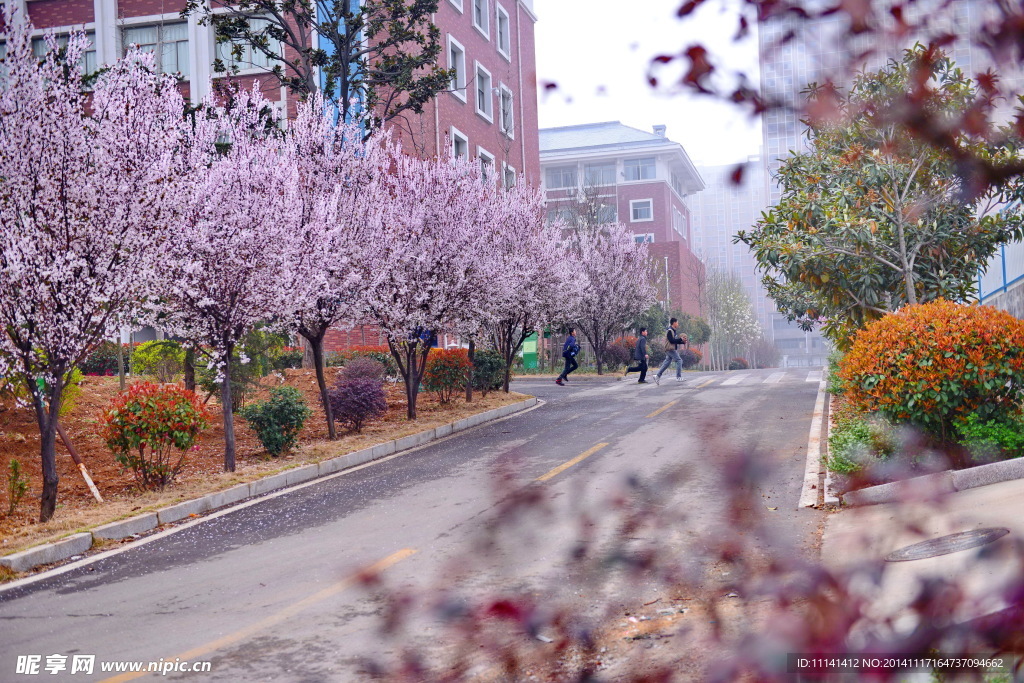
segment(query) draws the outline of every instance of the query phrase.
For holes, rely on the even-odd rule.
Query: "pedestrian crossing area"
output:
[[[793,368],[785,370],[776,371],[713,373],[700,373],[684,377],[683,385],[689,388],[697,388],[762,385],[770,386],[798,383],[820,383],[823,378],[823,371],[819,369],[814,370]],[[676,384],[673,377],[668,379],[671,384]],[[666,377],[662,377],[662,384],[666,384]]]

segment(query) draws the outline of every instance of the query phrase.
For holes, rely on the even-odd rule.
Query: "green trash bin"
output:
[[[524,369],[533,370],[538,367],[537,338],[537,334],[534,333],[524,341],[521,353]]]

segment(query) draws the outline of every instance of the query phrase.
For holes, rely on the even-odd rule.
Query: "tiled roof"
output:
[[[642,144],[660,143],[672,145],[678,144],[652,132],[646,132],[624,125],[617,121],[542,129],[539,132],[540,152],[615,145]]]

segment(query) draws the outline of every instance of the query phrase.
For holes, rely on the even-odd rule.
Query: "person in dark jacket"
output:
[[[645,380],[648,367],[648,355],[646,346],[648,333],[646,327],[640,327],[639,334],[635,347],[633,355],[634,359],[638,364],[633,367],[627,367],[624,377],[631,372],[640,371],[640,377],[638,383],[649,383]]]
[[[565,361],[565,368],[555,381],[561,387],[568,378],[568,374],[578,368],[578,364],[575,358],[580,351],[580,347],[577,341],[574,328],[569,327],[568,335],[563,346],[563,350],[562,354]]]
[[[678,335],[677,332],[679,324],[678,319],[673,317],[670,321],[670,326],[667,330],[666,337],[666,355],[658,371],[655,376],[655,383],[659,385],[661,376],[671,363],[676,362],[676,381],[681,381],[682,360],[678,350],[680,345],[684,345],[688,342],[688,338],[686,334]]]

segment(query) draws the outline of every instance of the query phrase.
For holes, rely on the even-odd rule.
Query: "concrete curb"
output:
[[[456,422],[414,434],[328,460],[298,467],[195,499],[178,503],[154,512],[103,525],[87,532],[78,533],[56,542],[41,545],[0,558],[0,565],[17,572],[24,572],[38,566],[62,561],[86,552],[100,540],[119,540],[154,529],[162,525],[240,502],[247,499],[323,477],[438,440],[460,431],[525,410],[538,404],[538,398],[532,397],[523,401],[487,411]]]
[[[841,496],[844,504],[854,506],[897,502],[910,497],[932,494],[951,493],[1016,479],[1024,479],[1024,458],[1017,458],[960,470],[951,470],[909,479],[851,491]]]

